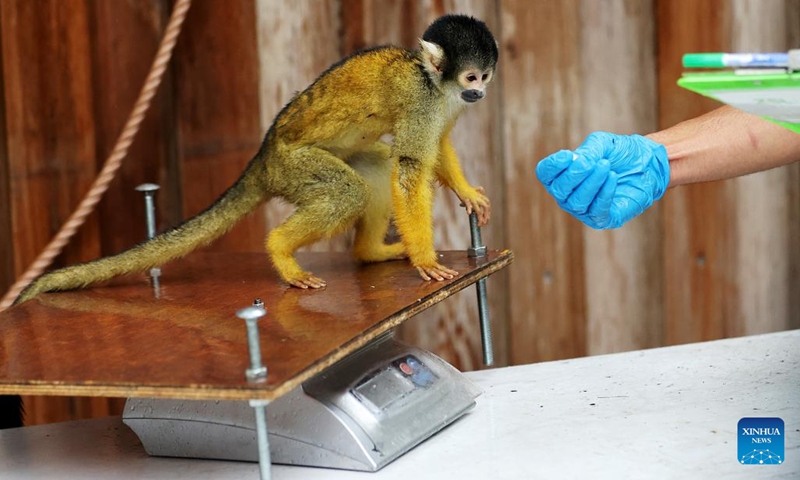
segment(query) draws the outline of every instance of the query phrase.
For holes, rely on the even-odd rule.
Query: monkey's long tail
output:
[[[180,225],[122,253],[85,263],[67,267],[42,275],[23,291],[14,303],[18,304],[24,302],[41,293],[81,288],[125,274],[142,272],[183,256],[223,235],[241,219],[254,210],[268,198],[267,190],[258,181],[259,176],[252,172],[259,162],[252,161],[246,172],[212,205],[204,211]]]

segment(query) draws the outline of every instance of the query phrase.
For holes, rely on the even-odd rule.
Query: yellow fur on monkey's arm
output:
[[[458,159],[449,137],[449,131],[442,139],[436,167],[436,176],[442,184],[452,189],[464,204],[469,214],[474,210],[477,214],[480,226],[486,225],[490,218],[490,201],[484,194],[483,187],[472,187],[465,178]]]
[[[433,245],[432,206],[433,202],[433,167],[407,157],[400,157],[399,164],[394,170],[392,176],[392,193],[394,208],[395,224],[401,236],[403,245],[413,266],[417,269],[424,280],[434,279],[440,281],[455,276],[457,272],[439,264]]]

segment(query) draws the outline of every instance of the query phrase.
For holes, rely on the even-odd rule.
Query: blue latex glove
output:
[[[574,151],[563,150],[549,156],[539,162],[536,169],[537,177],[562,208],[592,228],[599,229],[618,228],[642,213],[665,194],[669,179],[669,164],[664,146],[639,135],[619,135],[603,132],[594,132],[587,137],[583,144]]]

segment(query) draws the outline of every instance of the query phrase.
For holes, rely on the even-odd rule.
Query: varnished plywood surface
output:
[[[465,252],[442,252],[442,263],[458,270],[461,274],[448,282],[424,282],[405,260],[363,266],[355,264],[348,255],[332,253],[306,253],[299,256],[300,265],[329,281],[326,289],[313,291],[290,288],[278,280],[263,253],[198,253],[163,267],[161,299],[155,299],[145,276],[127,276],[105,285],[86,290],[45,294],[0,314],[0,393],[246,400],[255,398],[274,399],[410,317],[511,263],[513,256],[510,251],[491,251],[485,259],[469,259]],[[235,316],[235,311],[251,304],[255,298],[262,298],[268,311],[259,323],[262,354],[270,373],[265,383],[248,383],[243,374],[249,363],[244,322]]]

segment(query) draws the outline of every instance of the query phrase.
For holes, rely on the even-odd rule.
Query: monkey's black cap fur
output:
[[[445,58],[442,75],[446,79],[451,79],[463,68],[469,63],[480,69],[494,67],[498,59],[498,48],[494,37],[484,22],[467,15],[445,15],[434,21],[423,34],[423,40],[437,44],[444,50]]]

